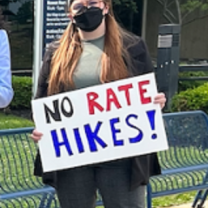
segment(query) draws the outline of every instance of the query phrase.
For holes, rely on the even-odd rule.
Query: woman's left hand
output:
[[[159,93],[155,96],[154,101],[155,104],[160,104],[161,109],[163,109],[165,105],[166,101],[166,98],[164,93]]]

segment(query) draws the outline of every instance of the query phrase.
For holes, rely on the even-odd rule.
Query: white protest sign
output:
[[[161,110],[159,104],[154,104],[153,101],[157,93],[155,79],[153,73],[136,77],[74,91],[35,100],[32,101],[32,105],[36,127],[38,131],[43,133],[43,136],[39,143],[39,145],[44,172],[70,168],[96,163],[129,157],[165,150],[168,148],[166,136],[164,128]]]

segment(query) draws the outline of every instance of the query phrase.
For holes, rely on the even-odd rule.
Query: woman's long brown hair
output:
[[[73,23],[70,23],[59,41],[59,45],[56,51],[54,52],[51,63],[51,70],[49,80],[48,95],[52,95],[58,93],[62,90],[73,89],[74,87],[73,77],[73,73],[76,67],[82,52],[82,47],[80,37],[78,31]],[[120,28],[114,17],[111,0],[103,0],[104,3],[109,6],[109,13],[106,17],[106,28],[104,48],[103,54],[101,60],[101,70],[100,79],[101,83],[106,83],[128,77],[127,67],[124,61],[123,57],[127,57],[128,55],[127,51],[123,47],[123,39],[127,36],[129,36],[127,32]]]

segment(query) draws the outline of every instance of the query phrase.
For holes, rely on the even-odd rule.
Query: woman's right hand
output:
[[[41,138],[42,138],[43,134],[39,132],[35,129],[35,131],[34,129],[31,135],[32,140],[33,138],[33,141],[37,143]]]

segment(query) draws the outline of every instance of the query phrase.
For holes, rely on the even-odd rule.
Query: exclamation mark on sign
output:
[[[150,124],[152,131],[156,130],[155,129],[155,115],[156,111],[154,110],[150,111],[148,111],[147,114]],[[157,134],[154,134],[153,132],[152,137],[153,140],[157,138]]]

